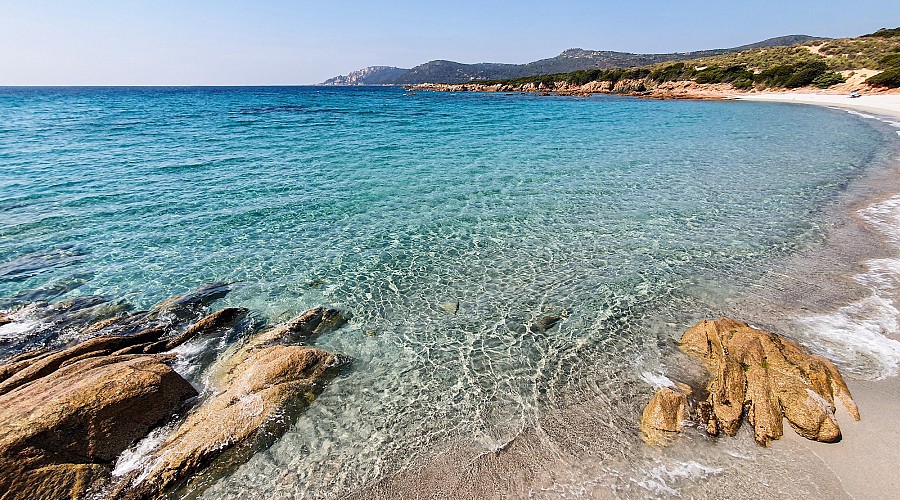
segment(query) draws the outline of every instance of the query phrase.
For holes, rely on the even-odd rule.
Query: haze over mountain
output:
[[[487,63],[467,64],[443,60],[434,60],[409,69],[386,66],[372,66],[326,80],[322,85],[389,85],[431,83],[459,83],[477,80],[505,79],[599,68],[616,68],[646,65],[663,62],[692,59],[758,48],[793,45],[824,38],[805,35],[787,35],[737,47],[680,53],[650,54],[641,54],[621,52],[584,50],[579,48],[567,49],[557,56],[524,64]]]

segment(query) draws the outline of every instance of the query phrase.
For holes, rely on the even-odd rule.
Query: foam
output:
[[[637,485],[647,490],[657,494],[675,496],[681,496],[675,486],[676,482],[683,479],[704,480],[710,476],[722,473],[725,469],[704,465],[693,460],[683,462],[679,462],[671,466],[665,465],[661,465],[653,468],[645,473],[646,477],[636,482]]]
[[[822,341],[819,346],[830,357],[849,366],[856,374],[877,379],[897,375],[900,362],[900,342],[891,338],[900,335],[900,311],[896,302],[900,285],[900,258],[869,259],[865,263],[867,270],[853,277],[855,281],[869,289],[870,293],[867,297],[841,307],[830,313],[809,316],[796,321],[800,326],[806,329],[816,338]],[[884,235],[900,254],[900,194],[862,209],[858,213],[866,223]]]
[[[847,113],[867,119],[873,119],[878,120],[878,117],[877,117],[873,115],[853,110],[845,109],[843,110],[847,112]],[[840,109],[834,107],[828,106],[832,109]]]
[[[657,389],[665,387],[674,387],[674,382],[666,376],[659,374],[654,373],[647,371],[643,371],[640,376],[642,380],[646,382],[650,385]]]
[[[40,329],[44,327],[43,323],[36,321],[17,321],[0,326],[0,340],[7,341],[14,341],[22,339],[32,332]]]
[[[161,444],[171,429],[168,425],[154,430],[146,437],[138,442],[130,448],[122,452],[117,459],[113,470],[111,474],[115,477],[119,477],[124,476],[147,465],[150,459],[150,453]]]

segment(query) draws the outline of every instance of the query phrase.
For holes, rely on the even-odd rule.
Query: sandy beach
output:
[[[857,98],[851,98],[845,94],[827,94],[778,92],[764,92],[762,93],[748,93],[729,96],[735,99],[742,100],[795,103],[817,105],[855,110],[857,111],[900,118],[900,94],[861,95]]]
[[[857,499],[884,498],[895,496],[900,492],[900,478],[896,476],[897,465],[900,461],[900,429],[897,425],[896,416],[900,411],[900,378],[894,377],[878,380],[861,380],[847,374],[847,382],[860,408],[862,419],[857,423],[841,408],[836,414],[845,438],[837,445],[826,445],[806,440],[791,432],[786,432],[784,438],[788,442],[805,448],[821,462],[821,469],[830,471],[834,474],[849,497]],[[847,95],[803,93],[773,93],[741,94],[730,97],[740,100],[779,102],[815,105],[845,109],[883,117],[900,118],[900,95],[864,95],[858,98],[851,98]],[[891,169],[896,173],[899,167],[895,166]],[[892,340],[900,340],[895,333]]]

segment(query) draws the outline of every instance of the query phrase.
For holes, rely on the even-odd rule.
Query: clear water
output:
[[[641,100],[613,97],[575,98],[405,92],[395,88],[0,89],[0,298],[41,289],[69,295],[104,294],[145,306],[209,281],[240,281],[241,287],[221,303],[251,307],[260,318],[276,323],[320,302],[352,312],[350,325],[318,341],[318,346],[353,357],[353,363],[282,439],[207,492],[212,497],[256,490],[276,495],[326,497],[358,490],[395,472],[451,453],[469,457],[506,448],[517,436],[537,430],[544,447],[606,463],[631,460],[640,443],[635,423],[652,387],[641,374],[662,372],[672,339],[698,318],[720,313],[723,303],[786,256],[822,243],[824,210],[876,155],[886,138],[854,115],[827,109],[763,103]],[[532,327],[539,317],[562,314],[562,322],[545,332]],[[637,479],[619,493],[649,494]],[[455,315],[446,305],[460,303]]]

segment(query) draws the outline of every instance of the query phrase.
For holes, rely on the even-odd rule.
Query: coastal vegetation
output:
[[[883,69],[882,72],[871,77],[865,81],[871,85],[882,86],[892,88],[896,88],[900,87],[900,48],[897,48],[894,53],[885,56],[880,59],[879,63]]]
[[[443,83],[463,83],[472,81],[510,79],[539,75],[559,74],[583,70],[636,67],[669,62],[688,60],[768,47],[784,47],[824,39],[806,35],[786,35],[736,47],[689,52],[654,54],[643,54],[609,51],[587,50],[576,48],[567,49],[556,56],[522,64],[486,63],[467,64],[444,60],[433,60],[408,69],[383,66],[372,66],[326,80],[322,85],[365,85]]]
[[[571,86],[581,86],[593,82],[607,82],[613,87],[620,82],[628,80],[642,81],[642,86],[656,86],[669,82],[694,82],[698,84],[730,84],[738,89],[795,88],[810,86],[827,88],[847,81],[847,74],[864,69],[881,71],[865,81],[871,85],[900,88],[900,28],[884,29],[856,38],[808,41],[798,45],[754,48],[748,50],[677,62],[670,62],[627,68],[594,69],[509,79],[477,82],[486,85],[508,85],[514,87],[526,86],[551,88],[561,83]]]

